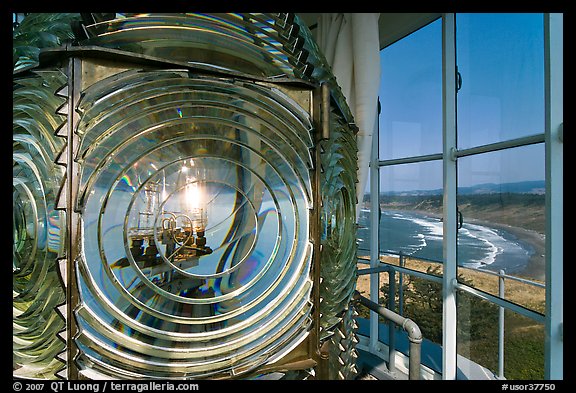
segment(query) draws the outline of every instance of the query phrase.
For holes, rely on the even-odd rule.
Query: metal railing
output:
[[[421,351],[422,336],[421,331],[417,324],[409,318],[406,318],[360,295],[359,291],[354,291],[353,299],[376,313],[386,319],[403,328],[403,330],[407,332],[410,344],[409,347],[409,380],[415,380],[420,379]],[[394,372],[393,360],[395,356],[395,348],[391,346],[393,352],[389,355],[389,363],[388,368],[390,372]],[[390,343],[394,340],[390,339]]]
[[[537,287],[545,288],[544,284],[527,279],[506,274],[503,270],[496,272],[487,270],[471,269],[476,272],[491,275],[498,277],[498,296],[479,290],[456,280],[454,286],[459,289],[496,305],[499,307],[498,326],[498,378],[504,379],[504,333],[505,329],[504,316],[504,310],[507,309],[529,318],[539,323],[545,323],[545,315],[505,299],[505,279],[513,280]],[[386,252],[379,255],[394,255],[399,257],[398,265],[379,260],[379,266],[358,270],[358,275],[375,274],[382,272],[388,274],[388,312],[395,310],[396,272],[400,273],[399,279],[398,304],[398,316],[403,317],[404,300],[403,291],[403,274],[405,274],[438,283],[442,286],[442,277],[405,267],[405,260],[408,256],[400,252]],[[390,323],[389,330],[389,371],[393,372],[395,368],[394,362],[396,350],[394,336],[394,326]],[[420,257],[409,256],[410,258],[431,263],[442,264],[441,261]],[[359,262],[368,263],[370,261],[359,258]]]

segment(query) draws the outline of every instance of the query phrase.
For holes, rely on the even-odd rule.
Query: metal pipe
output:
[[[373,268],[358,269],[358,275],[374,274],[378,272],[387,272],[392,269],[399,272],[409,275],[425,279],[433,282],[442,283],[442,277],[433,275],[415,270],[407,268],[401,268],[395,265],[385,265],[381,263],[381,266]]]
[[[498,375],[502,380],[504,377],[504,318],[505,316],[504,311],[504,307],[500,306],[499,309],[499,340],[498,363]],[[499,281],[499,297],[503,299],[505,298],[505,282],[504,278],[505,274],[504,270],[500,270]]]
[[[394,324],[389,324],[388,334],[389,336],[389,363],[388,368],[391,373],[395,373],[395,359],[396,355],[395,342],[395,328]],[[394,311],[395,307],[395,271],[390,269],[389,274],[389,280],[388,303],[388,310]]]
[[[417,324],[415,322],[408,318],[403,317],[396,313],[364,297],[358,292],[358,291],[354,291],[353,300],[358,302],[384,318],[402,327],[402,329],[407,333],[410,342],[409,351],[409,380],[416,380],[420,379],[421,351],[422,336],[421,331]]]
[[[532,319],[537,322],[541,323],[545,323],[545,315],[522,306],[507,300],[483,291],[477,289],[461,283],[454,279],[453,284],[457,289],[473,294],[475,296],[487,301],[495,304],[495,305],[504,307],[514,312]]]
[[[524,284],[530,285],[541,288],[546,288],[545,284],[540,283],[527,279],[510,275],[505,274],[504,270],[500,270],[500,272],[494,272],[487,270],[483,270],[471,269],[484,274],[493,275],[507,279],[516,281],[520,282]]]
[[[404,310],[403,312],[404,307],[403,290],[403,274],[400,270],[399,275],[399,287],[398,298],[399,296],[398,303],[398,311],[399,315],[403,316]],[[399,267],[403,268],[404,266],[404,255],[402,251],[400,251],[399,256]]]

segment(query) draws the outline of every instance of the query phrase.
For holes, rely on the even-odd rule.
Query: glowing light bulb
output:
[[[196,181],[195,183],[191,183],[187,184],[185,194],[187,207],[191,210],[201,208],[202,206],[202,193],[199,185]]]
[[[187,182],[185,193],[185,204],[184,204],[191,222],[193,229],[197,231],[204,231],[207,224],[207,213],[205,205],[205,199],[203,187],[199,182]]]

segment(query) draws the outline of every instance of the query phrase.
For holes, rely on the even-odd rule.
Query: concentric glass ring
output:
[[[77,363],[93,372],[116,376],[201,377],[243,373],[287,351],[307,336],[310,327],[311,253],[309,218],[311,202],[310,118],[280,91],[249,83],[186,75],[175,71],[128,72],[101,81],[84,90],[77,110],[81,115],[77,133],[83,137],[78,153],[81,169],[78,205],[82,216],[82,248],[78,262],[80,303],[76,311],[79,328],[76,343],[81,350]]]
[[[57,335],[65,326],[64,319],[55,309],[65,301],[65,291],[58,275],[58,258],[63,257],[64,239],[64,212],[56,210],[56,196],[64,175],[63,168],[54,164],[55,158],[64,145],[63,140],[53,135],[64,121],[64,117],[55,113],[64,100],[54,94],[65,82],[65,76],[58,71],[47,71],[16,80],[13,96],[13,272],[12,280],[13,296],[13,353],[14,375],[25,378],[53,378],[65,365],[55,357],[65,349],[65,345]]]

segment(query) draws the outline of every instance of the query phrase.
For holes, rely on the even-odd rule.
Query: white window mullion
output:
[[[455,14],[443,14],[442,33],[443,43],[442,47],[443,77],[442,99],[443,113],[443,266],[443,365],[442,378],[446,380],[456,380],[457,359],[456,346],[456,289],[455,285],[457,276],[456,257],[457,246],[456,241],[457,222],[456,193],[457,182],[456,161],[456,62],[455,35]]]
[[[562,336],[563,310],[563,141],[563,28],[563,14],[544,14],[545,73],[545,118],[546,164],[546,252],[545,256],[546,266],[546,310],[545,333],[545,379],[563,379],[563,340]]]
[[[370,194],[371,200],[370,229],[370,267],[375,268],[379,266],[379,210],[380,212],[379,199],[380,190],[379,183],[379,126],[378,112],[377,110],[375,126],[375,130],[372,134],[372,144],[370,166]],[[378,319],[378,315],[374,312],[370,310],[370,339],[369,344],[370,352],[374,353],[378,351],[379,346]],[[370,276],[370,300],[379,304],[379,273],[372,273]]]

